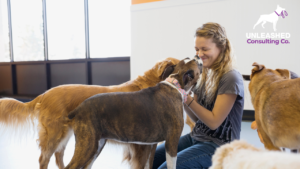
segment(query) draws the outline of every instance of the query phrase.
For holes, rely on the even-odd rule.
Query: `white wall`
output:
[[[135,5],[131,6],[132,32],[131,78],[134,79],[145,71],[151,68],[157,61],[167,57],[174,57],[180,59],[187,57],[192,57],[195,55],[193,37],[196,28],[207,22],[215,22],[219,23],[226,28],[227,34],[229,39],[233,45],[237,61],[237,67],[240,72],[245,75],[250,75],[253,61],[264,64],[269,68],[285,68],[300,74],[299,58],[298,53],[300,34],[300,22],[298,21],[300,17],[300,1],[296,0],[167,0],[165,1],[155,2]],[[260,15],[274,13],[278,4],[287,10],[288,15],[285,19],[279,18],[277,25],[277,33],[290,33],[291,37],[289,38],[290,44],[247,44],[246,33],[270,33],[274,32],[271,23],[265,23],[265,30],[259,24],[253,31],[253,27]],[[245,82],[246,96],[245,109],[253,109],[250,100],[250,95],[247,88],[249,82]]]

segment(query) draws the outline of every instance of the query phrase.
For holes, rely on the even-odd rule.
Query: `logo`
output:
[[[274,44],[278,45],[279,43],[284,44],[290,44],[290,42],[286,39],[291,37],[290,33],[276,33],[277,29],[276,26],[278,21],[281,16],[283,19],[288,16],[288,14],[286,10],[278,5],[277,4],[277,9],[273,12],[269,14],[261,15],[253,27],[253,31],[260,23],[263,29],[264,28],[265,29],[264,25],[267,23],[271,23],[273,28],[274,32],[270,33],[266,32],[262,33],[246,33],[247,43],[250,44]]]
[[[273,30],[276,31],[276,26],[279,16],[282,16],[284,19],[284,12],[283,14],[284,10],[287,17],[287,13],[284,8],[282,8],[278,5],[277,4],[277,8],[274,13],[273,11],[271,14],[263,15],[261,15],[256,23],[253,28],[254,30],[255,28],[258,24],[262,23],[261,27],[265,28],[264,25],[265,23],[269,22],[273,24]],[[280,14],[280,15],[278,14],[279,12]]]

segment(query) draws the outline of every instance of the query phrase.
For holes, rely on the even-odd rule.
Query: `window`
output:
[[[0,0],[0,62],[9,62],[10,60],[9,38],[8,23],[8,17],[7,4],[7,0]]]
[[[83,59],[87,57],[94,58],[121,57],[127,57],[131,55],[130,12],[131,0],[110,0],[106,1],[100,0],[18,0],[0,0],[0,62],[11,61],[10,46],[12,42],[12,61],[36,61],[48,59],[53,60],[78,59]],[[10,2],[11,9],[7,10],[7,2]],[[9,25],[9,19],[11,19],[11,31]],[[47,36],[46,41],[44,41],[44,34]],[[11,17],[8,17],[8,10],[11,14]],[[12,33],[12,37],[9,36],[10,30]],[[88,7],[84,5],[88,1]],[[45,11],[46,16],[42,15]],[[44,22],[47,27],[44,28]],[[43,11],[43,7],[47,8]],[[10,37],[13,40],[10,42]],[[45,57],[45,50],[47,55]]]
[[[84,4],[84,0],[47,0],[47,14],[48,48],[48,56],[49,60],[55,60],[81,58],[85,58],[85,35]]]
[[[130,12],[131,0],[89,0],[89,20],[90,58],[116,57],[129,56],[131,55],[130,20]]]
[[[40,0],[11,0],[11,13],[12,25],[13,47],[13,53],[15,61],[25,61],[44,60],[44,45],[43,34],[42,1]]]

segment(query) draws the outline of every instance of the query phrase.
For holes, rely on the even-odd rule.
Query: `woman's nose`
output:
[[[203,52],[199,50],[199,51],[196,52],[196,55],[199,57],[203,56]]]

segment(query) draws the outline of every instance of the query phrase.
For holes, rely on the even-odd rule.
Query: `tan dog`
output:
[[[255,63],[254,62],[251,76],[250,77],[249,89],[251,96],[251,100],[255,110],[255,121],[256,121],[258,130],[261,136],[261,140],[267,149],[272,150],[280,150],[280,148],[299,149],[300,147],[300,79],[290,79],[290,71],[285,69],[278,69],[274,70],[265,68],[266,66]],[[255,122],[251,127],[255,128]]]
[[[208,169],[300,169],[300,156],[295,154],[291,154],[280,152],[271,151],[259,149],[251,145],[244,141],[239,141],[237,140],[230,143],[224,145],[218,148],[212,158],[212,166]]]
[[[100,93],[121,92],[128,92],[135,91],[154,86],[162,80],[162,76],[166,68],[173,65],[176,65],[180,60],[172,58],[169,58],[157,63],[153,68],[145,72],[144,76],[140,76],[136,79],[119,85],[104,87],[105,86],[87,85],[62,85],[51,89],[40,95],[32,101],[27,103],[23,103],[13,99],[0,99],[0,123],[10,127],[22,127],[30,125],[31,120],[38,118],[39,136],[39,146],[41,149],[41,154],[39,159],[40,165],[40,169],[46,169],[48,165],[51,156],[55,153],[56,161],[57,164],[60,169],[64,168],[63,158],[64,150],[69,139],[73,135],[72,130],[70,130],[70,124],[65,121],[65,117],[81,103],[86,99],[92,96]],[[131,165],[131,168],[143,168],[145,165],[149,154],[152,146],[145,145],[127,144],[117,143],[125,146],[124,160],[128,160]],[[111,143],[115,143],[117,142],[109,141]]]

